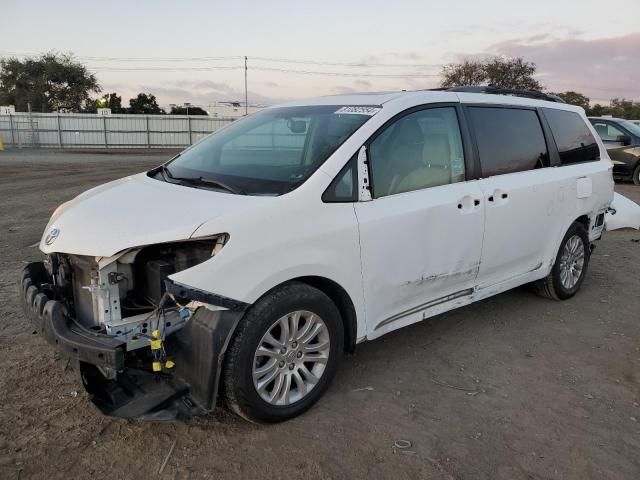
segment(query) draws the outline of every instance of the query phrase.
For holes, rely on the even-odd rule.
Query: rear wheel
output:
[[[635,167],[632,178],[634,184],[636,185],[640,185],[640,164],[639,164]]]
[[[343,329],[339,311],[329,297],[319,290],[302,283],[292,283],[272,291],[256,303],[247,313],[239,325],[226,356],[223,388],[228,406],[236,413],[251,421],[274,422],[286,420],[302,413],[312,406],[327,389],[335,373],[338,361],[343,349]]]
[[[551,272],[547,277],[538,282],[539,291],[545,296],[558,300],[568,299],[576,294],[583,282],[587,271],[590,253],[588,236],[584,226],[576,222],[572,224],[564,237]]]

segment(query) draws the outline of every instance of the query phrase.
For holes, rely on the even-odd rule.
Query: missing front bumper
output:
[[[140,351],[127,352],[126,343],[102,334],[93,335],[81,328],[71,317],[64,303],[56,299],[47,273],[42,262],[27,264],[20,277],[19,286],[24,313],[36,330],[64,356],[78,361],[83,383],[93,402],[104,415],[151,420],[163,420],[184,419],[209,412],[215,408],[220,374],[225,351],[238,322],[244,314],[244,309],[211,311],[204,307],[199,307],[184,327],[166,339],[166,348],[176,365],[170,372],[154,373],[148,368],[140,368]]]

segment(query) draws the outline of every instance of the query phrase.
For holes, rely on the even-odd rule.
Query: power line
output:
[[[346,77],[366,77],[389,78],[413,78],[434,77],[438,77],[441,75],[435,74],[422,74],[418,73],[398,74],[385,74],[363,73],[339,72],[315,71],[280,68],[253,66],[252,69],[256,70],[299,74],[310,75],[339,76]]]
[[[326,76],[349,77],[356,78],[360,77],[387,78],[416,78],[439,77],[439,74],[411,73],[383,74],[365,72],[361,73],[313,70],[303,70],[273,67],[251,66],[252,70],[287,73],[307,75]],[[236,66],[182,67],[130,67],[108,66],[105,67],[92,65],[87,68],[95,72],[124,72],[147,71],[175,72],[194,71],[231,70],[242,70],[246,67],[240,65]]]
[[[253,60],[264,61],[279,63],[308,64],[308,65],[329,66],[356,67],[362,68],[375,67],[386,67],[415,68],[437,68],[442,66],[442,64],[410,64],[388,63],[349,62],[331,62],[310,60],[263,57],[249,57]]]
[[[73,55],[74,58],[81,60],[100,61],[100,62],[104,61],[108,62],[113,61],[161,61],[159,62],[168,61],[174,62],[187,61],[209,61],[232,60],[240,60],[245,57],[239,56],[221,56],[217,57],[213,56],[205,57],[111,57],[93,56]],[[6,52],[0,52],[0,56],[32,57],[42,55],[39,53],[28,53]]]
[[[170,72],[193,71],[227,70],[238,70],[244,68],[241,66],[220,66],[198,67],[128,67],[108,66],[104,67],[100,66],[88,66],[88,68],[93,71],[121,71],[125,72],[138,71],[161,71]]]
[[[249,56],[249,60],[256,61],[277,63],[343,67],[356,68],[438,68],[443,64],[381,63],[359,62],[336,62],[301,59],[290,59],[255,56]],[[224,56],[192,57],[110,57],[73,55],[80,60],[86,60],[102,62],[121,61],[131,62],[135,61],[184,62],[188,62],[192,61],[197,62],[232,60],[243,60],[245,56]],[[0,56],[16,56],[25,57],[36,56],[40,54],[16,53],[18,52],[0,52]]]
[[[217,61],[236,60],[240,60],[244,57],[238,56],[212,57],[99,57],[77,56],[78,59],[104,62],[119,61],[153,61],[166,62],[199,61]]]

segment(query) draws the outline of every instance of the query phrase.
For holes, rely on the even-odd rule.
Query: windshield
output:
[[[301,184],[350,136],[378,110],[370,107],[358,109],[367,113],[352,113],[356,109],[340,106],[309,106],[266,109],[251,115],[213,134],[186,151],[166,165],[169,179],[197,179],[214,181],[227,186],[226,190],[240,192],[252,195],[279,195],[292,190]]]
[[[627,120],[620,120],[620,124],[624,127],[631,133],[636,136],[640,137],[640,126],[633,123]]]

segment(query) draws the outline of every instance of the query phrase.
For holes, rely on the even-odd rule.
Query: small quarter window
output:
[[[481,165],[483,177],[525,171],[549,166],[549,158],[546,143],[540,121],[536,111],[527,109],[484,107],[469,107],[469,116],[475,133]]]
[[[581,115],[575,112],[555,109],[545,108],[544,114],[548,121],[560,155],[561,164],[570,164],[589,161],[596,161],[600,159],[600,154],[598,144],[585,123]]]
[[[357,178],[357,168],[356,157],[353,157],[343,168],[323,194],[322,199],[324,202],[329,203],[354,202],[358,200],[357,193],[357,187],[358,183]]]

